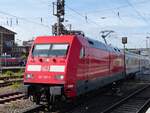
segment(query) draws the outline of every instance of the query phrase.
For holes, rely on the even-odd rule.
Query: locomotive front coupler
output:
[[[63,88],[64,90],[63,86],[58,86],[50,85],[52,86],[48,85],[39,85],[35,84],[37,85],[34,84],[30,85],[26,85],[27,89],[26,93],[27,91],[27,95],[28,97],[31,96],[38,94],[42,94],[41,95],[45,94],[46,91],[46,95],[48,93],[50,94],[48,95],[59,96],[63,95]]]
[[[62,93],[63,89],[63,87],[61,86],[51,86],[50,88],[49,86],[50,95],[56,95],[57,96],[62,95],[63,91]]]

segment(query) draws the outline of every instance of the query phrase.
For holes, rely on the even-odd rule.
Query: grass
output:
[[[21,78],[23,76],[24,70],[22,70],[18,71],[16,74],[15,72],[15,76],[17,76]]]
[[[14,74],[14,72],[10,71],[6,71],[4,74],[4,75],[10,77],[8,76],[13,76]]]
[[[3,74],[0,76],[1,77],[11,77],[9,78],[13,77],[22,78],[23,76],[24,71],[22,70],[19,71],[15,73],[11,71],[7,71]]]
[[[22,83],[14,82],[13,84],[12,82],[11,88],[13,89],[17,89],[21,87],[22,87]]]

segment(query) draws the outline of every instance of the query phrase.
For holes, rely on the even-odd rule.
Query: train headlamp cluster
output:
[[[34,77],[33,76],[32,74],[26,74],[26,79],[30,79]]]
[[[59,80],[63,80],[64,79],[64,75],[57,75],[56,74],[55,79]]]

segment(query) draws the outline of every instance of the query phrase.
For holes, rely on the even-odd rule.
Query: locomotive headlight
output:
[[[26,74],[26,78],[29,79],[33,78],[33,75],[31,74]]]
[[[54,77],[58,80],[63,80],[64,79],[64,75],[57,75]]]

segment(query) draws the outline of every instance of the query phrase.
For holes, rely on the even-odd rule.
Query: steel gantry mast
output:
[[[65,0],[57,0],[57,2],[53,2],[53,15],[57,17],[57,23],[55,23],[52,27],[52,34],[55,35],[59,35],[64,34],[65,27],[64,26],[62,23],[64,22],[65,8]]]

